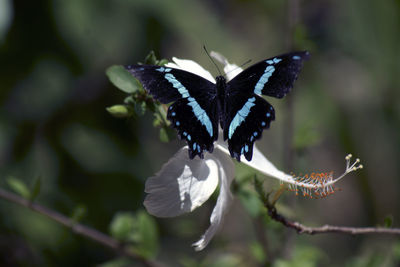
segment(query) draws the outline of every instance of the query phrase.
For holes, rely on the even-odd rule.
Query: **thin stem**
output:
[[[45,216],[62,225],[70,229],[72,232],[90,239],[96,242],[117,252],[117,253],[135,260],[138,260],[146,266],[151,267],[161,267],[160,263],[146,259],[140,255],[135,253],[127,247],[122,243],[115,239],[105,234],[94,229],[76,222],[73,220],[55,211],[40,205],[27,200],[15,194],[0,188],[0,198],[4,199],[8,201],[30,209]]]
[[[356,235],[365,234],[389,234],[400,235],[400,228],[371,227],[352,227],[340,226],[326,225],[319,227],[310,227],[302,224],[298,222],[289,220],[277,212],[276,208],[269,203],[266,203],[265,206],[267,207],[269,216],[274,220],[282,224],[287,227],[296,230],[300,234],[308,234],[312,235],[316,234],[333,233],[339,233]]]

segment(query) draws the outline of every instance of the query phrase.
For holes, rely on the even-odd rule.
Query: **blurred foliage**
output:
[[[400,262],[400,245],[398,239],[385,236],[344,237],[336,235],[316,236],[291,236],[287,230],[267,217],[253,186],[260,180],[265,194],[279,190],[278,182],[259,176],[254,181],[254,172],[237,163],[234,190],[238,200],[226,219],[224,228],[203,252],[197,254],[189,247],[208,225],[213,199],[193,214],[175,219],[154,219],[142,211],[144,182],[184,143],[177,140],[166,119],[165,106],[153,101],[121,65],[142,63],[163,65],[173,56],[192,59],[211,70],[215,69],[202,49],[203,45],[224,55],[232,62],[239,64],[250,59],[256,61],[285,52],[288,35],[287,3],[283,1],[244,0],[228,1],[161,0],[65,1],[56,0],[22,1],[0,0],[0,186],[57,211],[130,244],[135,251],[171,266],[259,266],[265,264],[272,266],[398,266]],[[294,48],[309,50],[312,55],[291,94],[294,99],[294,134],[295,170],[284,170],[302,172],[335,170],[340,174],[344,155],[351,152],[362,159],[365,170],[341,182],[342,191],[328,199],[319,201],[297,198],[290,194],[281,195],[277,208],[284,214],[311,225],[330,224],[356,226],[383,224],[399,228],[400,148],[400,90],[400,62],[397,55],[400,36],[400,1],[357,0],[341,1],[300,1],[300,23],[294,28]],[[45,217],[0,199],[0,266],[116,266],[139,265],[91,241],[77,235]],[[257,145],[277,167],[284,166],[282,147],[285,119],[288,115],[283,100],[269,99],[276,109],[276,120]],[[268,238],[268,249],[258,240],[262,234]],[[262,224],[262,231],[254,224]]]
[[[110,231],[112,236],[121,241],[128,243],[132,243],[133,245],[131,249],[140,255],[146,258],[150,258],[155,257],[158,249],[158,231],[154,219],[147,214],[143,211],[140,211],[135,215],[125,212],[120,212],[114,215],[114,217],[110,225]]]

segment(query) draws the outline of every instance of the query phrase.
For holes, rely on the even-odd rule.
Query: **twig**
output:
[[[22,197],[10,192],[0,188],[0,197],[8,201],[30,209],[47,217],[70,229],[72,232],[90,239],[96,242],[117,252],[117,253],[135,260],[138,260],[146,266],[151,267],[161,267],[162,265],[157,262],[150,260],[146,259],[140,255],[134,252],[127,247],[122,243],[115,239],[105,234],[94,229],[76,222],[73,220],[55,211],[40,205],[27,200]]]
[[[269,216],[274,220],[281,223],[286,227],[291,228],[295,230],[300,234],[308,234],[312,235],[316,234],[333,233],[339,233],[356,235],[363,234],[389,234],[400,235],[400,228],[371,227],[350,227],[340,226],[326,225],[319,227],[309,227],[302,224],[298,222],[288,220],[277,212],[276,208],[268,203],[266,203],[266,208],[267,206]]]

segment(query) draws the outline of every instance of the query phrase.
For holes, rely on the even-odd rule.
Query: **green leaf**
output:
[[[393,223],[393,215],[389,215],[385,217],[384,220],[384,227],[388,228],[392,227]]]
[[[167,131],[168,130],[164,127],[160,129],[160,139],[162,142],[166,142],[165,143],[170,141]]]
[[[169,142],[174,139],[175,139],[176,135],[174,130],[167,126],[165,126],[160,129],[160,141],[165,142]]]
[[[131,95],[127,96],[124,100],[124,104],[129,105],[134,105],[136,102],[135,98]]]
[[[294,145],[296,149],[302,149],[315,145],[320,142],[321,138],[319,134],[316,130],[312,128],[312,126],[308,124],[304,124],[295,132],[294,141]]]
[[[157,105],[153,100],[153,99],[146,101],[147,107],[153,114],[156,110],[157,106]]]
[[[158,249],[158,230],[155,222],[153,218],[149,216],[146,212],[140,211],[137,215],[139,236],[140,236],[139,244],[137,247],[137,252],[143,256],[147,258],[151,258],[156,256]]]
[[[246,209],[252,217],[256,217],[261,214],[261,212],[263,209],[263,204],[260,200],[260,199],[256,194],[256,192],[249,190],[251,189],[241,188],[238,193],[238,196],[241,202]]]
[[[132,112],[128,106],[124,105],[114,105],[110,107],[107,107],[106,110],[113,116],[119,118],[124,118],[128,117],[132,115]]]
[[[153,126],[156,127],[157,127],[162,125],[162,121],[160,116],[158,115],[160,114],[155,113],[155,115],[154,113],[155,117],[153,121]]]
[[[161,59],[158,63],[157,65],[163,66],[169,62],[167,59]]]
[[[393,245],[393,257],[396,259],[394,260],[400,261],[400,241],[399,241]]]
[[[107,262],[103,263],[99,265],[96,266],[100,267],[120,267],[135,266],[133,262],[130,259],[126,258],[116,258],[118,259],[113,259]]]
[[[130,74],[123,66],[119,65],[113,65],[106,70],[106,74],[110,80],[115,86],[121,90],[126,93],[133,93],[143,89],[139,81]]]
[[[39,194],[41,189],[41,178],[39,175],[34,181],[31,191],[30,197],[30,201],[34,201]]]
[[[145,61],[144,63],[150,65],[157,65],[158,62],[154,51],[150,51],[148,55],[146,56]]]
[[[246,266],[244,259],[241,258],[241,256],[233,253],[222,253],[215,257],[209,257],[203,262],[202,266],[213,267],[222,267],[241,266]]]
[[[133,215],[133,214],[126,212],[118,212],[114,217],[110,225],[110,232],[113,237],[121,241],[128,241],[131,234],[132,233],[134,232],[135,228],[135,219]]]
[[[7,180],[8,185],[12,188],[11,189],[21,196],[26,199],[30,199],[31,194],[29,189],[26,184],[22,181],[14,177],[9,177]]]
[[[81,204],[74,208],[71,216],[71,220],[76,223],[82,220],[82,219],[85,215],[87,211],[86,206],[85,206]]]
[[[124,242],[129,242],[133,243],[132,248],[135,252],[141,255],[146,258],[150,258],[155,256],[157,252],[158,248],[158,231],[155,223],[153,218],[143,211],[139,211],[136,215],[128,212],[120,212],[115,215],[110,225],[110,231],[112,236],[117,239]]]
[[[134,106],[134,110],[135,114],[139,116],[143,116],[145,114],[146,110],[147,107],[146,102],[136,102]]]
[[[265,262],[266,258],[266,255],[262,246],[259,242],[255,242],[250,244],[250,251],[254,258],[260,263]]]

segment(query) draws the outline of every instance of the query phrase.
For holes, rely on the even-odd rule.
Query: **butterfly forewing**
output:
[[[284,97],[291,89],[302,67],[304,60],[308,59],[310,53],[306,52],[293,52],[261,61],[251,66],[240,73],[229,82],[231,90],[242,90],[249,94],[255,93],[254,94],[270,96],[278,98]]]
[[[177,129],[179,137],[187,141],[189,148],[189,157],[193,158],[197,155],[202,158],[204,149],[212,152],[213,148],[213,142],[218,138],[218,110],[216,100],[215,84],[203,78],[192,73],[177,69],[165,67],[144,65],[133,65],[126,67],[142,84],[145,89],[156,99],[165,104],[174,102],[168,109],[167,117],[171,122],[173,127]]]
[[[269,127],[271,121],[275,119],[275,113],[273,107],[259,95],[264,95],[281,98],[287,94],[291,89],[302,66],[302,62],[309,57],[308,52],[295,52],[274,57],[260,62],[250,67],[239,74],[230,81],[227,85],[227,92],[225,102],[229,108],[225,114],[224,129],[224,140],[228,139],[229,150],[232,156],[239,160],[242,153],[247,160],[251,160],[254,141],[260,138],[263,130]]]

